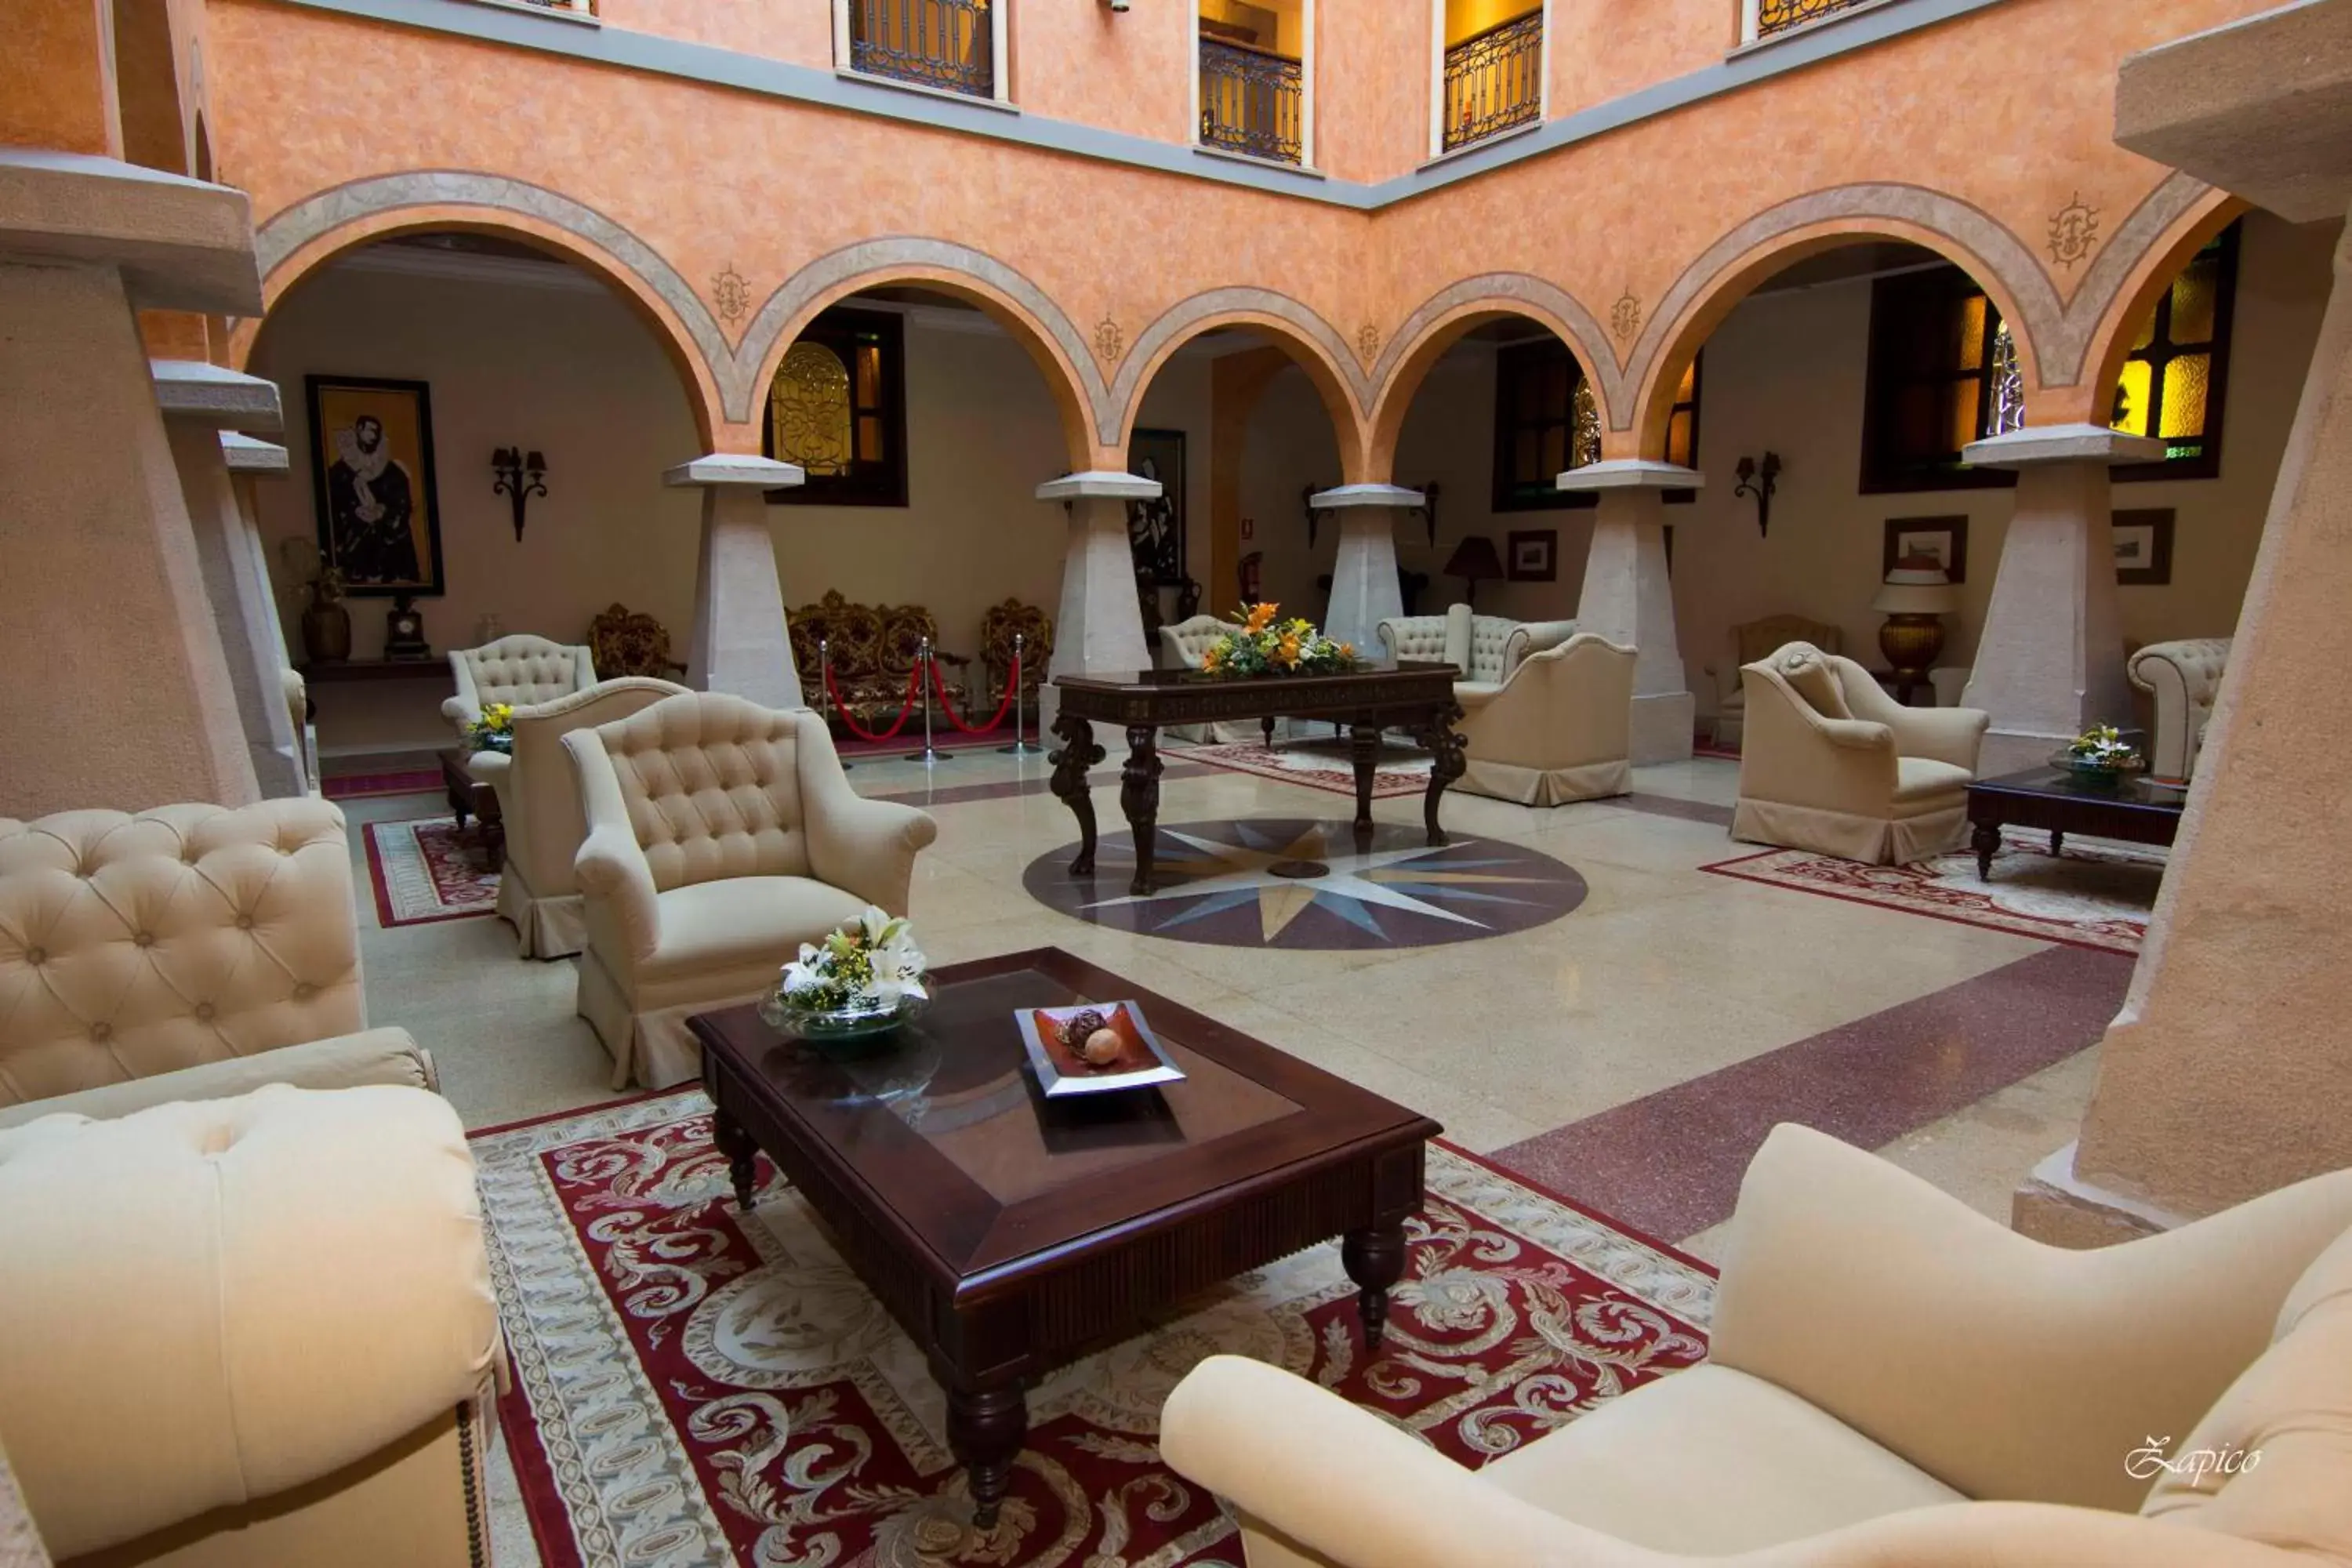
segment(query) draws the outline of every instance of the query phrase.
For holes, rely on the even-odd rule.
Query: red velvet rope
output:
[[[919,688],[919,664],[910,668],[906,697],[899,713],[888,729],[879,731],[869,731],[859,725],[838,690],[829,662],[824,670],[826,690],[845,727],[857,738],[870,742],[884,742],[897,736],[905,726],[913,710]]]
[[[940,698],[941,709],[952,729],[969,734],[993,732],[1004,721],[1012,708],[1020,668],[1017,660],[1012,665],[1005,691],[997,712],[984,724],[976,726],[964,722],[954,711],[935,657],[930,665],[933,686]]]

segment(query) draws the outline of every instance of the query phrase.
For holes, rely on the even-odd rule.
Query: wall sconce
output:
[[[1753,496],[1757,501],[1759,534],[1769,537],[1769,507],[1782,464],[1776,453],[1767,449],[1760,461],[1743,455],[1738,459],[1735,470],[1737,480],[1734,496]]]
[[[527,500],[532,496],[545,497],[549,492],[542,481],[546,467],[542,454],[535,450],[525,453],[515,447],[499,447],[493,453],[494,493],[509,496],[516,540],[520,542],[524,531]]]
[[[1103,0],[1108,9],[1114,14],[1123,14],[1129,9],[1130,0]]]

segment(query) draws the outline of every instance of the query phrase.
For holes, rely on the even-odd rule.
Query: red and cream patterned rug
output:
[[[2138,952],[2167,862],[2164,851],[2109,842],[2067,839],[2061,857],[2049,856],[2047,833],[2010,828],[1996,854],[1990,880],[1979,879],[1974,852],[1964,849],[1905,866],[1876,866],[1798,849],[1771,849],[1701,868],[1707,872],[2068,944],[2132,954]]]
[[[735,1211],[699,1090],[688,1089],[475,1135],[492,1264],[516,1379],[499,1411],[532,1528],[549,1568],[806,1563],[1178,1564],[1235,1562],[1232,1527],[1213,1498],[1162,1466],[1155,1446],[1158,1409],[1177,1379],[1210,1352],[1235,1352],[1289,1367],[1411,1428],[1448,1456],[1473,1467],[1542,1435],[1628,1388],[1702,1360],[1714,1289],[1710,1270],[1441,1145],[1430,1152],[1427,1211],[1412,1227],[1407,1277],[1394,1296],[1385,1353],[1367,1364],[1335,1244],[1305,1251],[1171,1310],[1150,1331],[1053,1374],[1030,1391],[1030,1434],[998,1525],[980,1533],[944,1434],[944,1402],[917,1350],[843,1263],[813,1215],[767,1166],[754,1215]]]
[[[1271,748],[1258,742],[1236,742],[1196,746],[1168,753],[1223,769],[1277,779],[1352,797],[1356,792],[1350,743],[1337,740],[1297,740]],[[1375,799],[1421,794],[1427,788],[1432,763],[1428,753],[1391,737],[1384,739],[1377,754],[1372,794]]]
[[[500,880],[496,870],[488,868],[481,826],[476,822],[461,831],[451,816],[364,825],[367,859],[379,921],[386,928],[492,914]]]

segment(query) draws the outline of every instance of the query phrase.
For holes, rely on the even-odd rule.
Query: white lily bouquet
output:
[[[783,966],[778,989],[779,1000],[794,1014],[847,1018],[895,1018],[929,1001],[924,984],[928,960],[913,942],[909,922],[869,905],[858,917],[817,943],[803,943],[796,960]]]

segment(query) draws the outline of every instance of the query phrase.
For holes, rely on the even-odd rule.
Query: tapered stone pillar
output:
[[[243,805],[259,797],[252,761],[134,311],[142,307],[257,316],[262,309],[248,206],[241,193],[97,157],[0,147],[0,579],[7,596],[0,622],[1,815],[28,816],[75,807],[142,808],[183,800]]]
[[[1150,668],[1128,522],[1128,502],[1159,498],[1160,482],[1122,471],[1091,470],[1066,475],[1038,486],[1036,499],[1062,503],[1069,521],[1066,557],[1049,677],[1077,674],[1125,676]],[[1058,700],[1049,683],[1040,693],[1040,721],[1048,727],[1057,715]]]
[[[1313,509],[1337,516],[1339,535],[1329,602],[1321,629],[1328,636],[1374,657],[1382,649],[1376,631],[1381,621],[1402,616],[1403,609],[1394,534],[1397,513],[1426,505],[1423,492],[1388,484],[1350,484],[1315,493],[1308,502]]]
[[[711,454],[666,470],[663,482],[674,488],[697,487],[703,490],[702,528],[688,684],[698,689],[732,693],[772,709],[793,709],[806,705],[792,650],[764,498],[766,490],[803,484],[804,472],[795,465],[751,456]]]
[[[306,790],[301,747],[285,695],[286,649],[277,606],[251,514],[236,495],[222,439],[223,429],[276,431],[281,427],[278,387],[269,381],[200,362],[155,359],[150,366],[192,528],[207,598],[225,656],[243,733],[258,787],[265,797],[296,796]]]
[[[1632,761],[1637,764],[1687,759],[1693,754],[1696,709],[1681,658],[1664,544],[1663,491],[1703,487],[1705,475],[1690,468],[1643,459],[1611,459],[1566,471],[1556,478],[1559,489],[1596,493],[1598,507],[1579,601],[1578,627],[1637,649],[1631,731]]]
[[[2018,471],[2014,507],[1962,705],[1986,710],[1992,720],[1979,763],[1981,775],[2032,767],[2094,723],[2130,724],[2132,710],[2125,671],[2114,563],[2109,470],[2113,466],[2160,459],[2163,443],[2088,425],[2029,427],[1968,445],[1963,453],[1969,463]]]

